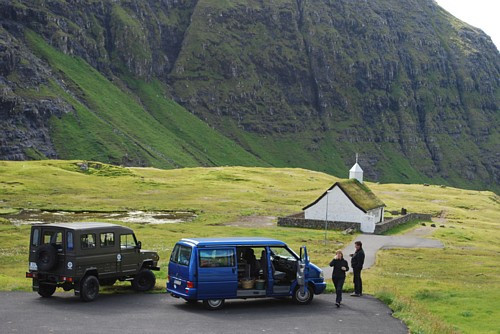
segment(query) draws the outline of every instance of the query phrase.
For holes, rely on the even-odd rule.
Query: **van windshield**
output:
[[[171,262],[186,266],[189,265],[190,260],[192,251],[192,248],[188,246],[178,244],[177,243],[172,252],[170,259]]]
[[[271,252],[271,256],[276,257],[284,258],[288,260],[297,260],[297,257],[293,254],[286,248],[282,247],[274,247],[270,248]]]

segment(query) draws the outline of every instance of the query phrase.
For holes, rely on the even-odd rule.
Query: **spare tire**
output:
[[[36,250],[35,259],[36,257],[36,263],[39,271],[50,271],[56,266],[57,262],[57,249],[53,245],[49,244],[44,244],[39,246]]]

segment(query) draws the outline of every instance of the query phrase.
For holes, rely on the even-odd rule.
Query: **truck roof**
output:
[[[74,222],[70,223],[63,223],[41,224],[36,224],[31,226],[54,227],[75,230],[83,230],[106,229],[120,229],[132,232],[132,229],[120,225],[108,223],[98,222]]]
[[[195,245],[199,247],[214,246],[286,246],[285,242],[275,239],[259,237],[228,237],[224,238],[184,238],[180,240],[183,242]]]

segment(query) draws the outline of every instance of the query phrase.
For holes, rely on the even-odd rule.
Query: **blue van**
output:
[[[307,304],[312,301],[314,294],[321,294],[325,289],[326,285],[321,269],[309,262],[306,246],[301,247],[299,255],[292,251],[284,242],[274,239],[250,237],[252,238],[214,238],[182,239],[175,246],[171,255],[168,270],[167,291],[173,296],[194,303],[201,299],[207,309],[213,310],[221,308],[226,299],[240,299],[266,297],[280,297],[291,296],[297,304]]]

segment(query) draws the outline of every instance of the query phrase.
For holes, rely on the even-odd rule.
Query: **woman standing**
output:
[[[342,300],[342,290],[346,275],[346,272],[349,270],[348,263],[343,257],[343,254],[341,250],[337,250],[334,259],[330,262],[330,266],[333,267],[332,279],[336,290],[336,306],[339,307]]]

